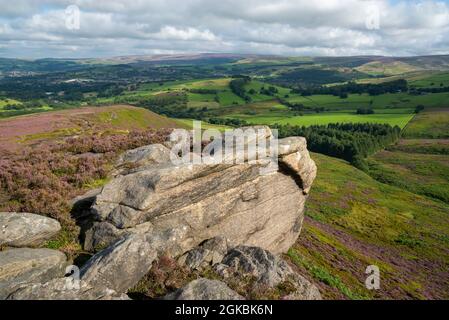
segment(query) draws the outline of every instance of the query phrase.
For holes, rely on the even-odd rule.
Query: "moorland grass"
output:
[[[446,107],[445,109],[426,110],[418,114],[407,126],[403,134],[404,138],[423,138],[440,139],[444,139],[449,138],[449,108]]]
[[[288,255],[302,272],[318,283],[325,298],[361,299],[366,298],[398,299],[408,297],[419,299],[428,298],[449,298],[448,288],[440,280],[448,275],[449,255],[447,251],[449,232],[449,205],[395,187],[380,183],[365,173],[351,166],[344,161],[318,154],[311,154],[318,167],[318,175],[315,181],[307,204],[305,225],[300,237]],[[366,267],[373,264],[379,266],[381,271],[381,289],[375,292],[367,290],[364,285]]]

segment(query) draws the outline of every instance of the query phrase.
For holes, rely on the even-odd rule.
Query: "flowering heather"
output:
[[[30,212],[47,216],[57,219],[75,240],[77,230],[74,220],[71,218],[69,200],[86,191],[89,187],[106,178],[117,156],[123,151],[150,144],[163,142],[169,133],[169,130],[143,130],[141,131],[133,131],[127,134],[113,134],[97,133],[89,136],[71,137],[57,143],[44,143],[22,150],[20,154],[4,153],[0,154],[0,211]]]

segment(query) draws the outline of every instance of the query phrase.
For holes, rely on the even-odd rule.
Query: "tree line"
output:
[[[244,87],[247,84],[251,81],[251,78],[246,76],[241,76],[237,78],[230,81],[229,86],[232,92],[236,95],[240,97],[245,100],[246,104],[252,101],[251,97],[248,95]]]
[[[344,99],[348,97],[348,94],[359,94],[366,93],[373,96],[390,93],[408,92],[408,82],[403,79],[402,79],[376,84],[371,83],[367,84],[359,84],[352,81],[342,85],[328,86],[321,86],[305,88],[299,87],[292,90],[293,93],[301,94],[302,96],[321,95],[330,95],[339,96]]]
[[[279,130],[279,134],[280,138],[292,136],[302,136],[307,139],[308,147],[310,151],[316,152],[343,159],[348,161],[360,169],[368,170],[364,159],[378,151],[395,142],[400,138],[401,129],[397,126],[393,127],[387,124],[359,123],[352,123],[342,124],[337,123],[333,124],[306,127],[304,126],[280,125],[273,126]]]
[[[410,93],[412,94],[416,94],[435,93],[442,93],[449,92],[449,86],[440,86],[442,87],[430,88],[431,87],[423,88],[414,88],[410,90]]]

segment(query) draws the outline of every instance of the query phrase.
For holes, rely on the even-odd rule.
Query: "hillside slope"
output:
[[[126,132],[131,130],[171,128],[180,127],[186,127],[182,123],[157,114],[145,109],[126,105],[112,105],[114,106],[94,107],[86,107],[61,111],[43,113],[21,116],[0,120],[0,149],[15,150],[24,145],[34,144],[38,142],[56,139],[64,137],[82,134],[87,134],[90,132],[101,132],[118,133],[122,131]]]
[[[318,154],[311,155],[318,165],[318,176],[313,186],[307,206],[304,228],[296,244],[289,252],[290,260],[314,281],[319,283],[324,298],[353,299],[434,299],[449,298],[448,284],[449,274],[449,219],[449,205],[378,182],[366,174],[343,161]],[[371,292],[365,288],[365,270],[370,265],[377,265],[381,271],[380,290]]]

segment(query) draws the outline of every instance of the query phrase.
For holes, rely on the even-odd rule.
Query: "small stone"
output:
[[[208,266],[212,266],[221,262],[224,256],[228,250],[229,242],[226,238],[222,237],[216,237],[206,241],[198,247],[191,250],[179,258],[178,261],[181,265],[185,265],[192,270],[200,270]]]

